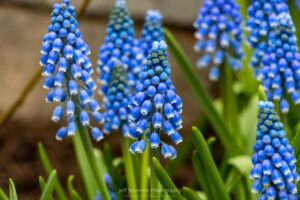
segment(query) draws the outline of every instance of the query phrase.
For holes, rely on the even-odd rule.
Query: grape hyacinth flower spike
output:
[[[296,104],[300,103],[300,54],[298,53],[297,40],[295,33],[295,28],[289,13],[282,13],[277,17],[276,22],[276,29],[269,33],[268,40],[269,46],[267,52],[267,54],[263,56],[262,61],[261,67],[257,69],[256,75],[258,80],[262,82],[262,85],[266,93],[267,97],[269,101],[280,101],[280,109],[282,113],[287,113],[289,110],[289,105],[286,99],[290,96],[292,101]]]
[[[279,0],[275,1],[271,0],[262,1],[258,0],[252,0],[250,5],[247,11],[248,15],[248,19],[245,25],[245,30],[250,33],[247,39],[247,42],[250,47],[254,49],[254,51],[250,63],[251,67],[255,69],[260,67],[261,62],[262,58],[267,52],[268,45],[267,38],[269,34],[272,30],[276,29],[276,17],[282,13],[288,13],[288,8],[284,0]]]
[[[148,10],[146,16],[144,25],[142,31],[140,41],[142,50],[143,48],[145,59],[151,51],[152,47],[154,41],[159,41],[157,42],[164,40],[164,38],[162,26],[162,17],[159,11],[157,10]]]
[[[44,37],[41,52],[42,54],[40,63],[43,67],[42,76],[46,77],[44,82],[43,87],[49,90],[49,91],[46,97],[46,102],[56,102],[61,103],[54,110],[51,119],[55,122],[61,121],[65,112],[68,117],[68,126],[60,128],[56,136],[57,140],[62,140],[68,135],[70,136],[75,134],[77,130],[77,122],[80,122],[84,126],[88,126],[92,128],[92,137],[97,141],[103,139],[103,134],[98,128],[90,126],[90,118],[89,113],[91,113],[96,122],[102,114],[98,112],[100,108],[99,104],[93,97],[93,92],[96,88],[95,82],[90,75],[93,73],[92,65],[88,56],[90,52],[88,45],[84,41],[83,37],[78,27],[78,23],[75,17],[75,7],[69,4],[69,0],[64,0],[62,3],[54,4],[51,16],[51,24],[48,28],[48,32]]]
[[[99,81],[103,86],[107,86],[101,88],[100,93],[104,95],[106,94],[112,69],[113,67],[114,59],[119,59],[127,70],[127,76],[128,84],[133,87],[143,64],[145,63],[145,59],[143,55],[143,50],[139,46],[139,41],[135,37],[135,33],[132,19],[130,18],[130,14],[127,8],[125,0],[117,0],[109,19],[107,31],[107,35],[104,42],[101,46],[99,52],[98,65],[98,69],[100,74]]]
[[[297,172],[296,173],[295,157],[293,153],[293,148],[286,137],[283,125],[280,121],[274,109],[274,104],[271,102],[264,102],[262,101],[258,103],[259,109],[256,140],[254,147],[255,153],[252,158],[253,168],[250,173],[250,178],[254,180],[252,191],[255,194],[261,193],[259,200],[275,199],[282,200],[296,200],[295,194],[298,192],[295,184],[299,179]]]
[[[194,26],[197,30],[194,35],[198,40],[194,47],[195,51],[203,53],[203,56],[198,60],[197,65],[198,68],[205,68],[211,65],[212,67],[209,74],[209,79],[213,81],[218,81],[220,74],[220,67],[223,67],[224,62],[228,62],[230,67],[235,71],[240,71],[242,68],[241,60],[243,56],[242,42],[243,38],[243,32],[241,27],[243,19],[240,13],[240,9],[237,3],[233,0],[224,1],[216,0],[204,0],[203,6],[199,9],[198,15],[194,23]]]
[[[117,200],[117,198],[113,185],[111,177],[108,173],[105,173],[103,176],[104,181],[106,186],[108,189],[109,195],[111,199],[112,200]],[[98,193],[94,200],[103,200],[101,196],[101,194],[99,191]]]
[[[124,135],[128,135],[129,130],[128,125],[128,105],[131,98],[131,92],[128,86],[126,78],[126,70],[120,61],[115,59],[113,62],[113,68],[111,73],[111,77],[109,82],[107,92],[103,100],[103,105],[106,110],[104,114],[104,124],[103,132],[107,134],[111,133],[113,129],[116,130],[121,129]]]
[[[177,131],[182,128],[182,120],[180,115],[182,111],[182,102],[180,97],[175,93],[175,89],[170,78],[170,69],[168,63],[167,44],[163,41],[155,42],[153,44],[152,50],[147,59],[147,63],[142,72],[142,80],[136,87],[135,95],[132,98],[129,106],[130,110],[129,119],[132,124],[129,131],[129,137],[138,140],[131,145],[130,150],[133,153],[142,153],[146,148],[147,141],[150,141],[150,148],[159,148],[161,143],[161,154],[166,158],[170,158],[172,159],[176,157],[177,153],[174,147],[165,143],[160,140],[160,135],[161,131],[168,135],[175,144],[182,142],[182,137]],[[145,133],[146,139],[141,139]]]

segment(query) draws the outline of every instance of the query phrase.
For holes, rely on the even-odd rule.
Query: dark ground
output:
[[[8,180],[10,177],[14,180],[20,200],[29,200],[38,199],[40,194],[38,183],[38,175],[46,177],[38,156],[37,147],[37,142],[41,141],[44,145],[54,167],[57,169],[59,178],[64,185],[67,177],[71,174],[77,175],[77,166],[70,138],[58,143],[55,139],[55,134],[59,126],[50,120],[52,110],[55,105],[45,103],[44,98],[47,92],[42,89],[41,81],[34,89],[24,104],[8,124],[5,125],[0,131],[0,185],[7,193],[8,189]],[[36,12],[34,9],[0,5],[0,95],[0,114],[9,107],[37,69],[40,56],[39,52],[43,36],[46,32],[50,19],[48,10]],[[184,107],[183,115],[184,129],[180,132],[185,137],[201,112],[200,106],[192,93],[183,76],[171,57],[172,78],[178,93],[182,98]],[[99,46],[102,42],[105,34],[107,17],[105,18],[84,18],[80,23],[80,28],[87,42],[90,46],[92,52],[91,61],[96,64]],[[195,40],[193,36],[193,29],[182,29],[169,27],[184,48],[193,62],[195,63],[198,56],[192,49]],[[190,160],[176,173],[175,180],[177,186],[190,186],[193,184],[194,176]],[[105,138],[109,143],[113,150],[114,156],[120,156],[119,139],[117,134]],[[207,80],[207,71],[205,70],[198,74],[211,91],[215,91]],[[105,142],[100,142],[95,145],[101,148]],[[137,24],[137,32],[140,31],[141,25]],[[78,184],[78,177],[74,182]],[[100,96],[96,97],[100,100]]]

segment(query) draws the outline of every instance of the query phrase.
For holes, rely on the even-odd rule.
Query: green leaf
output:
[[[43,192],[46,185],[46,183],[42,176],[39,176],[39,183],[41,191],[42,192]]]
[[[103,151],[105,163],[109,174],[110,174],[113,184],[114,187],[116,191],[121,191],[119,190],[125,187],[122,187],[122,180],[121,177],[123,176],[116,171],[117,170],[114,166],[113,162],[114,162],[112,153],[108,144],[109,143],[105,143],[104,147],[104,151]],[[121,193],[117,192],[116,194],[119,200],[120,198],[121,200]],[[122,198],[123,200],[123,197]]]
[[[298,123],[297,128],[296,134],[295,135],[291,141],[291,145],[293,146],[294,150],[294,154],[296,158],[299,156],[300,152],[300,123]]]
[[[246,175],[246,174],[250,174],[251,168],[252,170],[252,166],[251,157],[249,156],[236,156],[231,158],[227,161],[229,165],[231,165],[235,167],[240,173]]]
[[[136,180],[133,165],[131,152],[130,154],[129,149],[129,138],[126,138],[122,136],[121,139],[121,144],[123,156],[124,166],[125,164],[126,179],[128,186],[130,199],[133,200],[137,200],[138,198],[136,182]]]
[[[187,187],[183,187],[182,191],[183,195],[185,198],[185,199],[190,200],[203,200],[196,192],[191,189]]]
[[[18,200],[16,189],[14,183],[12,179],[10,177],[9,182],[9,199],[12,200]]]
[[[9,200],[8,196],[7,196],[1,187],[0,188],[0,199],[3,200]]]
[[[73,190],[74,190],[73,182],[74,178],[74,175],[70,175],[67,180],[67,185],[69,194],[71,195]]]
[[[45,186],[45,187],[42,193],[40,200],[48,200],[52,199],[52,196],[53,190],[56,184],[57,180],[56,170],[53,170],[50,175],[46,185]]]
[[[42,194],[46,186],[46,183],[42,176],[39,176],[39,183]],[[50,197],[49,200],[52,200],[54,198]]]
[[[152,160],[153,165],[153,169],[160,183],[164,189],[164,190],[172,200],[183,200],[183,198],[173,182],[159,162],[154,156]]]
[[[71,199],[74,200],[81,200],[81,198],[74,189],[71,193]]]
[[[193,127],[193,136],[194,146],[196,147],[197,153],[199,156],[199,160],[202,164],[202,166],[205,170],[204,171],[207,175],[208,176],[211,183],[211,185],[213,185],[216,192],[217,199],[227,200],[231,200],[227,192],[224,184],[218,170],[216,165],[215,164],[206,142],[203,136],[199,130],[195,127]]]
[[[236,140],[233,134],[231,134],[223,119],[219,114],[214,106],[211,98],[201,82],[197,76],[197,75],[186,55],[183,51],[181,47],[168,29],[164,27],[164,32],[167,43],[170,50],[176,60],[178,65],[182,71],[185,77],[193,91],[196,96],[200,102],[203,110],[208,119],[212,125],[221,141],[231,155],[237,155],[243,152],[243,147]]]
[[[218,198],[214,196],[217,194],[214,191],[213,185],[211,185],[210,181],[210,177],[208,177],[207,172],[206,174],[205,169],[202,163],[199,158],[199,156],[196,151],[193,154],[193,164],[194,170],[196,174],[196,177],[198,181],[201,186],[207,197],[207,199],[211,200],[215,200]]]
[[[73,139],[73,143],[75,151],[75,153],[79,167],[81,178],[83,185],[83,189],[88,199],[93,199],[97,194],[97,186],[96,181],[94,176],[86,154],[78,131],[72,138]]]
[[[50,175],[53,170],[53,168],[51,164],[47,154],[44,148],[42,143],[40,142],[38,142],[38,150],[41,161],[46,172],[49,177]],[[58,179],[57,182],[56,187],[55,189],[58,196],[61,200],[67,200],[67,197]]]
[[[141,162],[140,179],[140,199],[143,200],[147,200],[149,195],[148,196],[148,191],[149,173],[149,161],[150,149],[150,145],[148,141],[146,144],[146,150],[142,153],[141,157]],[[146,136],[143,137],[146,138]]]
[[[226,122],[231,133],[234,133],[236,140],[239,140],[240,143],[244,144],[243,136],[242,138],[241,136],[239,124],[239,121],[236,95],[233,91],[233,82],[232,71],[227,59],[226,58],[224,63],[220,68],[220,89],[221,97],[223,108],[223,115]]]
[[[259,100],[263,101],[267,101],[267,99],[266,95],[262,86],[260,84],[259,88],[259,92],[258,90],[259,94]]]
[[[212,136],[207,139],[207,144],[211,152],[212,149],[212,146],[215,142],[217,140],[216,137]]]
[[[258,105],[257,107],[258,101],[258,96],[256,95],[250,99],[248,104],[243,110],[240,114],[241,129],[243,134],[243,136],[247,142],[246,146],[247,152],[248,155],[252,154],[253,148],[253,146],[255,142],[256,128],[257,121]]]
[[[185,136],[184,141],[184,142],[180,147],[178,151],[178,155],[177,155],[176,159],[170,160],[167,167],[167,171],[170,177],[173,177],[175,173],[182,165],[186,160],[190,158],[190,155],[192,155],[193,149],[193,144],[192,131],[188,131],[190,132]],[[202,114],[199,116],[195,124],[201,130],[205,130],[208,124],[208,121],[206,117]]]

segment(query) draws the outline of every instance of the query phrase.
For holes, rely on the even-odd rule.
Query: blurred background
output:
[[[0,186],[8,192],[8,177],[14,179],[20,200],[37,199],[40,193],[38,182],[38,175],[46,176],[38,156],[37,147],[37,142],[41,141],[44,145],[53,165],[57,169],[59,177],[64,184],[69,174],[77,174],[77,165],[70,137],[59,143],[55,138],[56,132],[61,125],[53,123],[50,118],[55,104],[47,104],[44,99],[47,91],[42,88],[42,82],[39,81],[22,105],[9,122],[0,128]],[[28,82],[40,67],[39,63],[41,42],[49,24],[52,4],[59,1],[47,0],[0,0],[0,116],[13,103]],[[137,37],[139,37],[146,11],[150,9],[156,9],[160,11],[164,19],[164,25],[170,29],[183,47],[192,62],[196,63],[198,56],[193,49],[195,41],[192,24],[202,3],[202,0],[191,0],[187,1],[177,0],[127,0],[127,4],[134,20]],[[90,58],[96,70],[99,45],[103,43],[106,32],[106,26],[109,15],[116,1],[110,0],[91,0],[79,26],[87,43],[90,47],[92,53]],[[201,108],[171,55],[170,59],[172,72],[171,76],[178,93],[182,98],[184,107],[183,112],[183,129],[180,134],[187,138],[193,124],[197,121],[201,113]],[[194,182],[194,176],[192,168],[192,164],[189,160],[175,175],[175,183],[179,186],[192,186]],[[115,157],[121,156],[118,133],[105,136],[105,140],[94,145],[101,149],[106,141],[110,144]],[[197,74],[209,91],[218,91],[207,79],[209,71],[203,70]],[[81,2],[80,0],[70,0],[78,8]],[[96,93],[96,97],[101,103],[101,96]],[[79,183],[78,175],[74,182]],[[99,75],[95,73],[94,79]]]

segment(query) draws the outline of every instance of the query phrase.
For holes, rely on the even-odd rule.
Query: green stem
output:
[[[147,144],[146,149],[143,153],[142,156],[141,173],[141,192],[140,194],[141,200],[147,200],[148,198],[148,174],[149,156],[149,152],[150,146],[148,141]]]
[[[87,128],[83,126],[82,125],[80,121],[77,116],[76,121],[77,125],[80,135],[84,148],[93,172],[95,176],[96,180],[96,182],[101,193],[102,198],[105,200],[110,200],[111,198],[110,199],[109,193],[104,181],[100,172],[100,169],[98,169],[94,151],[90,138],[88,134]],[[79,116],[79,112],[80,111],[76,110],[76,115]]]
[[[85,195],[88,199],[92,199],[96,196],[97,192],[96,180],[90,165],[87,163],[89,162],[85,151],[81,140],[80,133],[77,131],[75,135],[73,136],[72,140],[77,161],[79,168],[80,178],[81,180],[82,190]]]
[[[155,173],[152,159],[155,158],[159,161],[159,148],[155,149],[154,148],[150,148],[151,167],[150,185],[150,194],[151,192],[150,198],[151,200],[155,200],[159,199],[160,194],[159,191],[160,188],[159,181]]]
[[[230,129],[231,133],[239,137],[234,137],[240,141],[237,142],[243,142],[243,140],[240,133],[240,129],[239,125],[238,118],[237,104],[236,97],[233,91],[233,82],[232,71],[227,60],[226,59],[224,63],[220,68],[220,90],[222,98],[223,108],[223,114],[226,121],[229,129]]]
[[[135,178],[133,164],[132,160],[132,156],[129,151],[129,138],[126,138],[122,136],[121,138],[121,142],[123,157],[123,159],[125,167],[126,177],[128,186],[128,190],[129,194],[131,200],[137,200],[138,198],[138,196],[136,184],[136,180]]]

